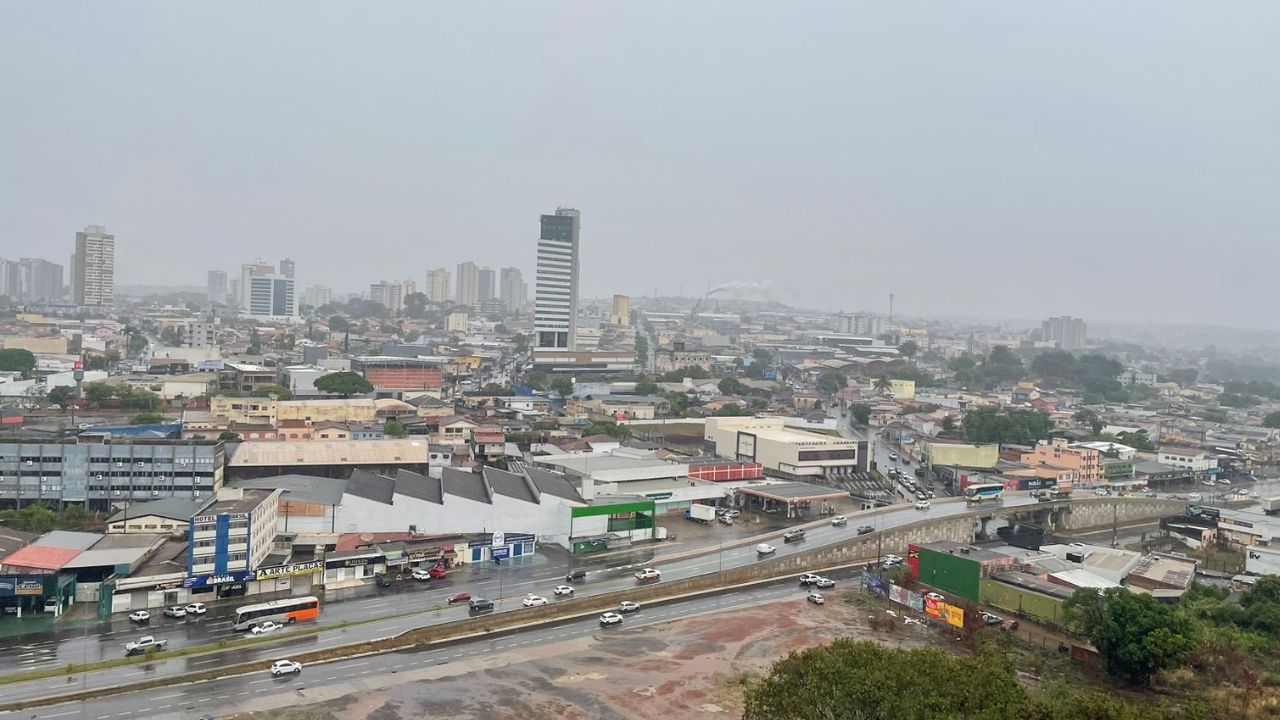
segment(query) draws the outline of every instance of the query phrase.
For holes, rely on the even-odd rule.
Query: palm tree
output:
[[[882,394],[889,392],[892,388],[892,383],[887,375],[881,375],[873,384],[873,390]]]

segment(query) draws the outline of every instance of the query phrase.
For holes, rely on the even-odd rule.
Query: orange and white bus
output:
[[[237,631],[248,630],[269,620],[279,624],[289,624],[317,619],[321,605],[317,597],[306,596],[272,601],[236,608],[233,629]]]

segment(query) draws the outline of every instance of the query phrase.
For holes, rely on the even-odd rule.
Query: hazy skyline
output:
[[[293,257],[300,282],[356,292],[379,280],[411,277],[422,287],[426,270],[469,260],[496,268],[514,264],[532,278],[539,216],[565,204],[582,210],[582,295],[694,293],[729,281],[774,282],[783,301],[815,307],[884,310],[893,291],[898,313],[1008,317],[1081,316],[1091,320],[1280,326],[1271,309],[1280,154],[1280,55],[1275,49],[1280,7],[1270,3],[803,3],[513,3],[480,7],[387,2],[375,5],[10,2],[0,5],[0,77],[6,112],[0,114],[0,257],[41,257],[66,265],[78,230],[100,223],[116,236],[117,284],[203,284],[207,270]]]

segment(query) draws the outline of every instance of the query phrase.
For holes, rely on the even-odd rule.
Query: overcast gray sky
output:
[[[0,8],[0,256],[43,256],[66,264],[77,228],[102,223],[117,234],[118,283],[200,284],[211,267],[231,269],[256,257],[296,259],[300,281],[349,290],[463,261],[531,270],[539,215],[565,203],[583,210],[583,293],[705,291],[708,282],[775,280],[785,301],[820,307],[883,309],[892,290],[899,312],[1029,317],[1062,313],[1102,319],[1280,326],[1274,310],[1280,178],[1280,4],[1273,2],[728,2],[286,3],[6,2]]]

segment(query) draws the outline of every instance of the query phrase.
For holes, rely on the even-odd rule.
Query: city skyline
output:
[[[392,3],[368,20],[378,42],[322,43],[346,26],[341,15],[262,9],[250,25],[233,14],[162,5],[143,10],[75,4],[11,4],[0,10],[0,58],[13,112],[0,119],[0,133],[16,139],[2,168],[5,257],[43,257],[65,265],[73,229],[102,222],[120,237],[118,284],[154,284],[159,277],[197,287],[225,255],[295,257],[301,280],[347,291],[403,267],[424,270],[469,259],[485,267],[531,267],[535,215],[559,204],[583,208],[592,217],[593,243],[582,268],[584,296],[694,294],[711,283],[771,281],[781,302],[823,309],[879,308],[897,291],[900,314],[1001,316],[1015,297],[1019,314],[1280,327],[1259,297],[1280,249],[1263,240],[1280,219],[1265,190],[1277,180],[1280,146],[1268,139],[1280,99],[1270,91],[1278,63],[1263,30],[1280,9],[1262,4],[1237,15],[1197,6],[1166,14],[1149,1],[1114,9],[1102,34],[1093,16],[1033,7],[965,9],[829,3],[796,11],[785,34],[765,8],[738,7],[727,17],[711,8],[655,4],[639,9],[455,9],[448,23],[431,22],[429,8]],[[1171,292],[1167,273],[1211,252],[1212,293]],[[166,113],[139,117],[128,109],[153,105],[156,88],[164,88]],[[481,28],[502,52],[482,51],[466,39]],[[93,52],[104,31],[128,53]],[[279,57],[314,58],[315,64],[279,63]],[[557,40],[566,31],[584,40],[569,46]]]

